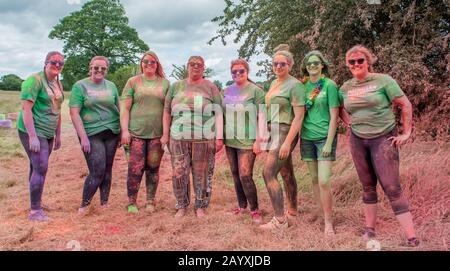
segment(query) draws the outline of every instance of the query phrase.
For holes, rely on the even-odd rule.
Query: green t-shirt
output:
[[[250,83],[242,89],[240,89],[234,84],[228,87],[224,91],[223,105],[224,113],[224,128],[225,145],[231,147],[241,149],[251,149],[256,138],[257,122],[257,116],[260,105],[264,104],[264,100],[265,92],[253,83]]]
[[[219,90],[212,82],[205,80],[199,84],[189,84],[187,78],[176,82],[171,85],[170,89],[167,93],[165,101],[165,110],[170,111],[172,116],[171,129],[171,137],[177,140],[206,140],[215,138],[215,121],[213,107],[214,103],[221,111],[222,98]]]
[[[46,76],[43,71],[32,75],[23,82],[21,86],[21,100],[33,101],[32,113],[36,135],[42,137],[49,139],[54,137],[58,122],[61,110],[61,105],[64,99],[64,97],[61,91],[63,90],[62,85],[57,86],[58,82],[50,83],[50,87],[47,83]],[[27,133],[23,119],[22,110],[19,115],[17,127],[19,131]]]
[[[303,84],[298,80],[294,77],[289,75],[289,78],[279,84],[278,79],[276,79],[272,82],[269,90],[266,95],[265,99],[266,105],[268,109],[268,122],[272,123],[276,123],[276,122],[290,125],[295,117],[293,107],[304,106],[305,102],[305,88]],[[276,94],[272,94],[275,90]],[[276,106],[278,106],[278,110],[276,110]]]
[[[149,139],[162,137],[163,132],[162,120],[163,116],[164,104],[165,97],[169,89],[169,81],[163,78],[159,78],[152,80],[147,80],[143,74],[132,77],[128,81],[123,90],[121,100],[132,99],[132,103],[130,111],[129,122],[129,130],[131,135],[138,138]]]
[[[119,100],[119,95],[116,87],[114,83],[104,79],[102,84],[94,84],[88,77],[75,83],[72,88],[69,106],[80,108],[80,116],[83,122],[84,128],[88,136],[91,136],[99,133],[105,130],[110,129],[115,134],[120,133],[120,119],[118,106]]]
[[[395,127],[395,117],[391,107],[391,103],[395,98],[404,96],[404,94],[395,80],[388,75],[382,74],[372,74],[362,81],[358,81],[354,78],[345,82],[340,90],[346,111],[350,114],[351,120],[351,127],[353,132],[360,137],[369,139],[378,137],[388,133]]]
[[[337,108],[340,106],[338,90],[336,83],[328,78],[324,78],[321,90],[315,99],[313,105],[306,112],[301,133],[301,138],[308,140],[319,140],[327,138],[330,122],[330,108]],[[317,83],[313,83],[309,80],[305,83],[306,93],[305,98],[310,96],[311,92],[317,87]]]

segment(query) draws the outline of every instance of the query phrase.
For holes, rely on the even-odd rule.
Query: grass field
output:
[[[336,235],[332,237],[323,236],[323,220],[312,221],[314,207],[309,176],[305,165],[300,159],[297,145],[294,155],[294,164],[298,185],[299,214],[289,229],[276,233],[260,231],[247,215],[239,217],[228,214],[237,204],[227,160],[223,151],[217,155],[211,204],[206,218],[201,220],[195,218],[192,205],[187,216],[180,220],[173,218],[175,201],[172,191],[170,159],[165,154],[160,171],[160,183],[157,194],[157,212],[148,215],[143,209],[137,215],[131,215],[126,212],[127,197],[126,192],[126,178],[127,166],[123,151],[118,149],[113,172],[113,182],[110,199],[110,207],[106,210],[100,210],[98,195],[94,196],[94,202],[86,217],[78,217],[77,210],[80,203],[83,183],[88,171],[69,117],[66,99],[63,105],[62,149],[52,153],[43,198],[50,220],[44,223],[28,222],[27,215],[29,210],[28,175],[28,160],[17,137],[16,129],[0,129],[0,203],[2,207],[0,214],[0,250],[65,250],[71,239],[79,243],[82,250],[235,250],[239,251],[254,250],[366,250],[366,243],[361,240],[360,233],[364,222],[361,189],[349,152],[346,135],[339,138],[337,160],[334,164],[332,178],[335,204],[334,211]],[[382,250],[448,250],[450,243],[450,147],[448,142],[424,142],[416,141],[401,148],[401,180],[405,195],[409,199],[418,235],[422,241],[421,247],[412,249],[403,246],[405,238],[385,196],[380,189],[377,231]],[[265,221],[271,220],[273,210],[261,176],[264,154],[257,157],[254,175],[258,188],[259,201]],[[19,92],[0,92],[0,113],[14,112],[20,108]],[[138,204],[144,204],[144,188],[142,183]]]

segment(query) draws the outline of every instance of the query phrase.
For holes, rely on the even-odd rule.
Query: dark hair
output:
[[[302,76],[308,76],[308,72],[306,68],[306,64],[309,59],[311,56],[315,56],[319,58],[322,63],[323,67],[321,72],[327,76],[330,76],[329,71],[329,63],[327,60],[320,51],[316,50],[314,50],[309,52],[308,52],[303,59],[301,65],[301,72]]]

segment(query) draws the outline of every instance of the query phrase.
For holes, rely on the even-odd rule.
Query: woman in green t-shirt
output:
[[[308,168],[312,179],[314,196],[319,208],[318,213],[322,213],[323,210],[325,224],[324,234],[334,234],[332,215],[332,196],[330,180],[331,172],[331,164],[336,158],[336,152],[337,138],[336,133],[339,110],[339,99],[337,86],[335,82],[325,76],[329,76],[328,70],[329,64],[320,51],[315,50],[308,53],[304,58],[301,65],[301,71],[304,78],[303,82],[306,90],[306,100],[305,105],[306,111],[301,134],[300,150],[302,160],[307,162]]]
[[[114,83],[105,79],[109,65],[108,58],[101,56],[95,56],[90,60],[89,72],[90,76],[77,82],[73,85],[69,104],[71,119],[76,130],[87,165],[89,169],[89,174],[86,178],[83,191],[82,202],[78,213],[84,214],[98,188],[100,191],[100,201],[102,208],[106,208],[108,201],[111,185],[113,162],[120,138],[119,97],[117,89]]]
[[[18,119],[18,129],[19,137],[30,161],[29,184],[31,206],[31,210],[29,216],[29,220],[38,221],[47,221],[49,217],[42,211],[41,201],[49,159],[51,152],[60,148],[61,144],[61,105],[64,98],[63,89],[59,77],[64,65],[64,57],[61,53],[53,51],[48,53],[45,60],[44,70],[29,77],[22,83],[21,90],[22,109]]]
[[[127,186],[129,202],[128,207],[128,212],[133,213],[138,212],[137,203],[137,197],[142,177],[145,171],[146,181],[146,210],[151,213],[155,210],[154,200],[159,180],[159,170],[162,157],[164,152],[161,145],[160,139],[163,133],[162,119],[164,108],[164,104],[165,96],[169,88],[169,82],[166,78],[162,66],[155,52],[149,51],[142,56],[140,65],[141,69],[141,74],[131,77],[127,82],[124,88],[121,99],[121,144],[129,145],[129,157],[127,181]]]
[[[223,105],[224,111],[224,127],[226,152],[234,182],[235,189],[238,201],[238,207],[232,212],[237,215],[244,212],[249,204],[251,219],[257,223],[262,223],[262,217],[258,207],[257,189],[253,179],[253,168],[256,156],[261,152],[261,139],[258,127],[264,127],[265,117],[264,113],[259,113],[260,106],[264,106],[264,91],[248,79],[249,66],[246,60],[242,59],[238,59],[231,62],[231,71],[232,77],[235,83],[228,87],[224,91]]]
[[[412,126],[412,107],[410,102],[394,79],[387,75],[373,72],[372,66],[377,58],[368,49],[360,45],[356,45],[346,52],[346,64],[352,74],[353,78],[345,82],[340,90],[345,110],[341,110],[344,122],[351,124],[350,147],[356,170],[363,187],[363,201],[365,205],[365,215],[366,225],[363,237],[367,239],[375,237],[376,212],[377,208],[377,181],[380,183],[390,202],[397,219],[405,231],[408,239],[408,244],[412,246],[419,246],[419,241],[416,237],[408,202],[402,192],[399,177],[399,154],[398,147],[406,143],[411,134]],[[397,133],[395,117],[392,110],[391,104],[397,105],[401,108],[402,122],[402,134]]]
[[[304,85],[298,80],[289,74],[294,63],[293,55],[289,52],[288,45],[276,47],[276,52],[273,57],[273,71],[277,78],[272,82],[270,88],[265,97],[265,102],[268,109],[268,113],[267,117],[270,129],[270,134],[269,151],[264,165],[263,176],[275,213],[274,217],[266,224],[259,226],[264,229],[271,229],[288,228],[288,223],[287,218],[295,218],[297,214],[297,184],[293,169],[292,158],[291,153],[297,143],[304,116],[305,92]],[[279,172],[284,181],[288,207],[285,213],[283,193],[281,186],[277,178]]]

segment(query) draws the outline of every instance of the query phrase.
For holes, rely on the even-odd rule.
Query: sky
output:
[[[153,50],[157,53],[163,65],[166,75],[170,75],[173,69],[172,64],[179,66],[186,63],[190,55],[200,55],[204,57],[206,66],[214,71],[214,75],[209,80],[220,80],[223,84],[232,79],[229,70],[230,61],[238,57],[239,44],[234,44],[231,36],[225,47],[218,39],[211,45],[206,44],[214,35],[219,27],[210,19],[222,14],[226,3],[222,0],[121,0],[129,20],[129,25],[137,30],[140,38]],[[63,41],[49,39],[48,35],[54,26],[58,24],[60,19],[81,8],[88,0],[0,0],[0,64],[0,76],[12,73],[24,78],[35,72],[42,70],[44,60],[47,52],[55,50],[62,51]],[[250,78],[254,81],[264,80],[255,76],[259,68],[256,64],[258,60],[269,59],[268,55],[261,55],[250,59]],[[169,77],[168,79],[173,82],[175,78]]]

